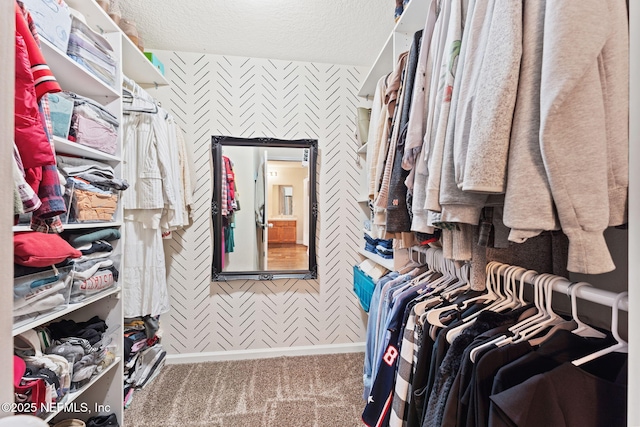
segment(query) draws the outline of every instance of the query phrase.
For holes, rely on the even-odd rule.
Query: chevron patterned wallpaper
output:
[[[355,343],[364,341],[366,319],[352,290],[352,266],[361,260],[356,250],[359,244],[362,212],[357,203],[360,169],[355,138],[355,107],[361,102],[356,93],[365,69],[358,67],[164,51],[156,51],[157,55],[164,64],[171,87],[151,91],[177,120],[194,147],[198,180],[194,224],[188,229],[176,232],[166,244],[172,311],[163,317],[164,343],[170,353],[181,354],[277,348],[300,346]],[[318,253],[319,280],[233,281],[226,283],[210,283],[211,247],[209,210],[211,193],[210,164],[210,136],[215,134],[242,137],[266,136],[284,139],[314,138],[319,140],[319,185],[320,221]]]

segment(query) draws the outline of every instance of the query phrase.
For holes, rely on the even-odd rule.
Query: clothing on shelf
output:
[[[115,361],[116,352],[110,336],[106,332],[108,328],[104,320],[96,316],[85,322],[77,323],[71,320],[63,320],[28,330],[14,337],[14,384],[17,401],[24,403],[25,410],[39,416],[45,407],[64,402],[68,393],[75,391],[87,383]]]
[[[490,2],[483,0],[430,0],[423,29],[415,34],[409,51],[398,56],[393,71],[379,80],[374,93],[367,149],[369,194],[373,223],[371,233],[374,238],[398,238],[401,231],[430,234],[443,229],[441,241],[446,258],[469,261],[475,226],[482,226],[483,246],[500,248],[508,246],[510,242],[521,243],[546,231],[562,230],[569,238],[568,271],[597,275],[615,269],[602,233],[607,227],[625,225],[628,200],[628,26],[625,0],[589,1],[581,6],[548,2]],[[569,36],[583,28],[594,28],[580,43],[568,45]],[[567,61],[576,66],[566,68]]]
[[[143,316],[144,317],[129,318],[125,319],[124,344],[125,349],[124,354],[125,363],[124,404],[125,408],[129,407],[133,399],[134,391],[142,388],[151,382],[160,372],[166,360],[166,352],[160,343],[162,335],[159,317]]]
[[[578,298],[580,287],[561,277],[494,262],[487,264],[487,291],[474,291],[469,287],[469,270],[458,268],[437,249],[425,249],[427,265],[408,264],[406,273],[392,272],[378,280],[372,296],[368,320],[364,370],[364,398],[366,402],[362,416],[364,423],[370,426],[518,426],[554,425],[562,420],[573,420],[568,425],[626,425],[626,345],[617,334],[617,310],[625,295],[596,290],[583,296],[593,302],[612,306],[612,332],[595,329],[579,321],[577,310],[562,317],[551,308],[554,291]],[[523,299],[523,286],[533,286],[536,297],[533,303]],[[590,402],[585,407],[580,402]]]
[[[67,55],[92,74],[110,86],[115,87],[118,68],[113,49],[109,42],[103,37],[91,29],[83,20],[80,14],[72,12],[72,19],[70,33],[67,48]]]

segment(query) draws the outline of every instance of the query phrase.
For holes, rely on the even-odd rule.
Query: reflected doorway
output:
[[[265,176],[267,182],[268,224],[267,264],[269,270],[305,269],[308,264],[308,236],[304,236],[308,231],[306,220],[308,213],[308,198],[304,186],[308,181],[308,167],[302,162],[298,156],[291,158],[281,153],[277,154],[270,150],[272,154],[269,155],[267,162],[267,172]]]

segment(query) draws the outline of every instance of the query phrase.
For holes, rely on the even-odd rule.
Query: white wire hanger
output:
[[[615,352],[628,353],[628,343],[620,337],[618,329],[619,305],[623,298],[627,296],[629,292],[622,292],[617,295],[613,302],[612,309],[611,331],[617,343],[613,345],[573,361],[572,360],[572,365],[579,366],[603,356]]]
[[[572,318],[578,326],[571,332],[579,336],[586,337],[605,338],[606,334],[581,321],[578,316],[577,301],[576,302],[577,297],[576,294],[579,288],[583,286],[592,286],[585,282],[579,282],[571,285],[568,291],[569,291],[571,299],[571,306]]]

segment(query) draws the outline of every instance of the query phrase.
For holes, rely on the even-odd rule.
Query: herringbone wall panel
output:
[[[352,266],[360,260],[356,249],[361,242],[361,210],[357,203],[360,169],[355,138],[355,107],[359,102],[356,92],[364,70],[358,67],[164,51],[156,51],[165,66],[171,86],[152,92],[177,120],[194,148],[198,180],[194,222],[191,227],[177,232],[165,243],[172,310],[163,318],[164,342],[169,352],[176,354],[363,342],[366,325],[362,312],[352,290]],[[318,252],[319,280],[233,281],[226,283],[210,283],[211,249],[210,204],[211,192],[210,135],[246,137],[266,136],[283,139],[313,138],[319,140],[319,189],[320,217]]]

